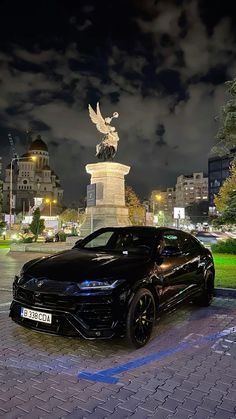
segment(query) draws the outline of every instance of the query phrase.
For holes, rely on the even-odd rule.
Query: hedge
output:
[[[225,253],[232,254],[236,255],[236,239],[231,238],[224,241],[218,242],[217,244],[213,244],[211,245],[211,249],[213,252],[220,253]]]

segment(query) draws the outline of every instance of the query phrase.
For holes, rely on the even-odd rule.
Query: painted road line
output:
[[[224,330],[220,332],[215,333],[204,336],[190,342],[183,342],[173,347],[171,347],[165,350],[150,354],[150,355],[125,363],[115,367],[103,370],[96,372],[91,372],[83,371],[78,374],[78,378],[93,381],[103,382],[107,383],[116,384],[119,380],[113,375],[117,375],[122,373],[139,367],[159,360],[167,357],[171,355],[201,344],[209,341],[216,340],[222,337],[236,332],[236,326]]]
[[[11,302],[7,302],[5,303],[0,303],[0,307],[2,307],[7,306],[11,304]]]

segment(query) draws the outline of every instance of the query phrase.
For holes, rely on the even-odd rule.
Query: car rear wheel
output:
[[[214,273],[211,271],[207,271],[205,278],[205,285],[201,295],[198,298],[194,299],[194,303],[195,303],[200,306],[206,307],[210,305],[213,299],[214,295]]]
[[[129,344],[134,347],[139,348],[143,346],[148,342],[150,338],[152,333],[155,316],[155,303],[153,295],[148,289],[138,289],[132,301],[128,312],[126,324],[126,337]]]

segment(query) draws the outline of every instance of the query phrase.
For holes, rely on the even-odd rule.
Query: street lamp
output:
[[[157,201],[158,203],[158,211],[159,213],[160,205],[160,201],[162,200],[162,196],[159,194],[153,194],[152,202],[153,206],[153,223],[156,223],[154,222],[158,223],[158,221],[155,221],[155,217],[156,219],[155,215],[156,205],[155,205]]]
[[[51,217],[51,206],[52,204],[56,204],[57,202],[57,200],[55,199],[52,200],[48,198],[46,198],[45,201],[48,205],[49,203],[49,214]]]
[[[11,159],[10,168],[10,190],[9,197],[10,195],[9,210],[9,227],[11,231],[12,221],[12,217],[13,199],[13,165],[14,161],[24,160],[27,158],[25,157],[19,157],[17,156]],[[34,161],[38,158],[35,156],[30,156],[30,158],[33,162]]]
[[[158,210],[159,208],[159,204],[162,198],[160,194],[156,194],[155,196],[154,194],[153,201],[153,215],[155,212],[155,202],[158,202]]]

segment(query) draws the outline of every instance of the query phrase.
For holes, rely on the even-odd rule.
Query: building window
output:
[[[224,169],[228,169],[230,164],[230,159],[228,158],[224,159],[222,161],[222,168]]]
[[[214,161],[209,163],[209,171],[220,170],[221,168],[221,162],[219,159],[218,161]]]

